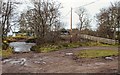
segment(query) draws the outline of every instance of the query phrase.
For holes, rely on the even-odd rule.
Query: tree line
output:
[[[36,38],[36,40],[37,44],[41,44],[49,42],[53,42],[54,43],[58,41],[59,41],[60,37],[60,30],[62,30],[63,26],[63,25],[60,20],[60,13],[59,9],[61,8],[61,4],[59,2],[47,0],[38,0],[36,3],[36,0],[34,1],[32,1],[32,3],[34,6],[34,8],[27,10],[27,12],[22,13],[17,22],[19,23],[19,27],[21,32],[33,33],[33,34]],[[82,8],[80,7],[76,12],[76,13],[79,17],[79,22],[77,28],[79,30],[79,34],[83,33],[86,34],[102,37],[107,38],[113,39],[117,39],[119,36],[118,37],[119,30],[118,32],[120,25],[120,2],[115,2],[113,5],[111,2],[111,6],[107,7],[109,8],[104,8],[100,10],[100,13],[96,14],[97,23],[98,27],[96,31],[94,31],[91,29],[90,28],[91,20],[88,15],[87,11],[83,6]],[[1,23],[0,27],[2,28],[2,37],[6,37],[8,33],[11,29],[11,20],[13,15],[15,15],[17,14],[14,14],[15,8],[15,3],[14,3],[10,0],[6,1],[8,2],[0,2],[1,4],[0,10],[1,8],[0,17]]]
[[[61,26],[60,24],[59,17],[60,15],[59,10],[61,7],[60,3],[57,3],[57,2],[40,0],[41,1],[35,2],[37,1],[33,1],[34,7],[34,8],[29,10],[25,13],[21,14],[21,17],[19,21],[20,25],[20,30],[23,31],[21,30],[26,31],[32,31],[34,34],[35,35],[37,44],[40,44],[48,42],[55,42],[57,41],[59,37],[59,33],[58,30],[59,30]]]
[[[92,35],[101,37],[106,38],[113,39],[115,40],[119,38],[119,35],[120,31],[119,33],[120,27],[120,2],[114,2],[116,3],[112,3],[110,4],[112,5],[107,8],[102,8],[98,14],[96,14],[96,20],[98,28],[97,27],[96,31],[94,31],[90,30],[90,25],[91,19],[89,19],[86,9],[84,7],[80,7],[78,11],[77,12],[77,13],[79,17],[79,21],[78,28],[80,30],[80,34],[82,31],[83,33]]]
[[[99,33],[98,34],[100,35],[97,35],[103,37],[108,38],[116,40],[114,39],[118,38],[118,35],[119,31],[118,31],[120,27],[120,17],[119,19],[120,15],[120,2],[117,2],[113,4],[112,3],[110,7],[105,9],[106,8],[101,9],[99,14],[97,14],[97,18],[98,24],[99,26],[97,30]]]

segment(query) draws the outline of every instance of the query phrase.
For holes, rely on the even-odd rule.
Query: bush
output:
[[[2,55],[3,60],[5,58],[9,58],[13,53],[13,49],[10,47],[9,46],[6,50],[2,50],[0,51]]]
[[[5,39],[2,44],[2,50],[6,50],[9,46],[9,44]]]
[[[35,43],[36,42],[36,38],[31,38],[26,41],[28,43]]]
[[[8,43],[12,42],[16,42],[17,40],[15,38],[11,37],[7,37],[6,39],[8,42]]]
[[[40,52],[41,52],[40,47],[40,46],[35,45],[37,46],[32,46],[31,49],[31,51]]]

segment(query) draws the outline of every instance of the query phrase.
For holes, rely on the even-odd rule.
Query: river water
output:
[[[14,48],[14,52],[29,52],[31,47],[35,45],[35,43],[31,43],[21,42],[11,42],[9,45],[9,46]]]

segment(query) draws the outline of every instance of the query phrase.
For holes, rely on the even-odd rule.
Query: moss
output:
[[[77,57],[82,58],[93,58],[100,57],[113,56],[117,56],[118,54],[118,50],[81,50],[80,52],[76,54]]]

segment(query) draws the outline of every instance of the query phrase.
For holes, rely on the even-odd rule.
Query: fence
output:
[[[78,36],[80,36],[80,38],[87,39],[94,41],[105,43],[110,44],[116,44],[114,43],[118,42],[118,40],[114,40],[105,38],[97,37],[89,35],[82,34]]]

